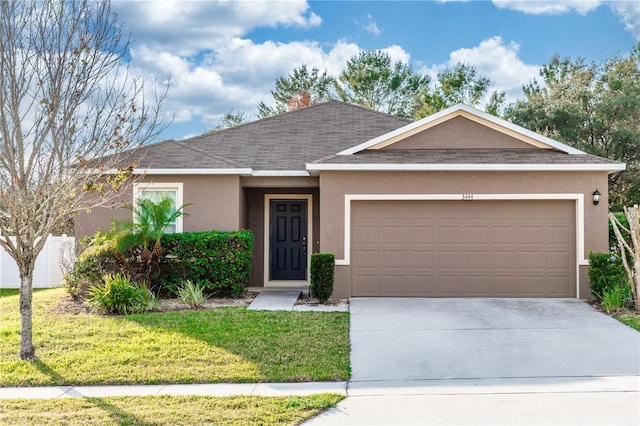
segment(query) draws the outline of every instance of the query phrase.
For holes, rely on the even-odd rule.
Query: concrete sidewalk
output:
[[[256,383],[234,384],[186,384],[164,385],[130,385],[108,386],[78,386],[24,387],[0,388],[0,399],[45,399],[75,397],[139,396],[178,395],[218,396],[246,395],[261,396],[288,396],[293,395],[300,396],[324,393],[337,393],[346,395],[347,382],[306,382],[304,383]]]

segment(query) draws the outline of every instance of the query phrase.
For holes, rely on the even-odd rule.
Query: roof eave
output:
[[[306,170],[254,170],[251,168],[136,168],[131,172],[135,175],[235,175],[259,177],[307,177],[311,174]],[[117,173],[117,169],[112,169],[105,171],[99,173],[103,174],[113,174]],[[90,170],[88,173],[91,174]]]
[[[463,163],[403,164],[378,164],[374,163],[364,164],[345,164],[309,163],[306,168],[314,175],[321,171],[605,171],[611,173],[615,173],[626,169],[625,163],[609,164],[512,164],[500,163],[490,164],[486,163],[480,164]]]

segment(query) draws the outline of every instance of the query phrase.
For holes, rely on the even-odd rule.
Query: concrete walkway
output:
[[[248,309],[253,310],[273,310],[296,311],[340,312],[346,312],[350,309],[348,305],[309,305],[305,304],[295,305],[303,291],[298,289],[274,288],[268,289],[263,289],[249,306]]]
[[[291,311],[301,294],[301,290],[291,289],[293,290],[285,289],[265,289],[258,294],[258,295],[248,307],[249,310],[284,310]]]
[[[346,382],[307,382],[303,383],[257,383],[235,384],[202,384],[148,385],[96,386],[68,386],[0,388],[0,399],[12,399],[16,398],[33,399],[45,399],[75,397],[139,396],[179,395],[220,396],[244,395],[263,396],[279,396],[296,395],[300,396],[324,393],[338,393],[346,395]]]

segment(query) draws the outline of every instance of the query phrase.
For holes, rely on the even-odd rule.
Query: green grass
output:
[[[121,397],[89,398],[73,398],[42,400],[2,400],[0,407],[0,424],[43,425],[67,425],[71,424],[94,425],[194,425],[205,424],[228,425],[263,424],[292,425],[297,424],[337,404],[344,396],[336,394],[321,394],[304,397],[263,397],[247,396],[225,397],[179,396]]]
[[[250,311],[242,307],[217,308],[212,310],[138,314],[129,316],[65,315],[50,313],[59,297],[65,294],[61,288],[34,293],[34,342],[38,359],[30,362],[19,360],[19,320],[17,295],[0,298],[0,386],[190,383],[331,381],[349,379],[348,313]]]
[[[626,314],[622,315],[616,316],[616,319],[634,329],[640,332],[640,315],[635,315]]]

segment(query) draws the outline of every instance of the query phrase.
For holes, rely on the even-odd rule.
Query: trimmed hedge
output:
[[[589,257],[589,265],[588,274],[590,282],[591,293],[601,300],[606,291],[612,291],[616,288],[622,286],[628,286],[627,275],[621,260],[618,255],[607,253],[598,253],[590,252]]]
[[[159,270],[154,271],[149,283],[156,293],[176,295],[187,279],[202,287],[208,295],[229,296],[239,295],[249,283],[254,237],[249,229],[229,232],[222,231],[190,232],[164,235],[161,240],[162,252]],[[103,276],[119,271],[114,253],[104,252],[97,257],[93,256],[80,257],[65,278],[68,291],[77,297],[81,289],[104,285]],[[123,257],[135,268],[137,258],[140,254],[140,247],[137,247]]]
[[[321,303],[325,303],[329,298],[333,292],[335,261],[335,255],[331,253],[314,253],[311,255],[310,274],[310,292],[312,296],[317,298]]]
[[[165,283],[169,291],[175,294],[177,290],[170,283],[181,284],[186,280],[190,280],[194,283],[202,285],[209,294],[234,296],[240,294],[249,282],[254,238],[252,233],[249,229],[229,232],[218,231],[192,232],[164,235],[162,241],[164,263],[169,266],[167,270],[171,272],[169,278]]]

